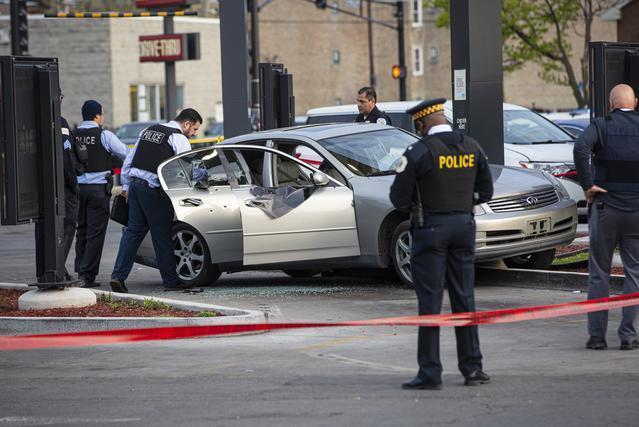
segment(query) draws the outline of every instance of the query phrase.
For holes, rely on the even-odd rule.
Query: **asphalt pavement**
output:
[[[466,388],[456,366],[454,331],[442,328],[443,391],[403,391],[399,386],[416,373],[416,327],[370,327],[284,330],[256,335],[111,345],[96,347],[3,352],[0,357],[0,426],[54,425],[263,426],[299,425],[310,426],[359,426],[376,425],[568,426],[637,425],[638,409],[639,351],[618,351],[616,333],[620,312],[612,311],[608,337],[609,349],[604,351],[585,350],[585,316],[580,316],[480,327],[480,335],[486,370],[492,377],[492,384]],[[267,311],[272,320],[347,320],[416,314],[415,294],[392,280],[361,277],[321,277],[303,280],[290,278],[279,272],[251,272],[223,275],[219,283],[198,294],[174,293],[170,297]],[[0,227],[0,282],[27,282],[32,279],[33,259],[32,229],[28,226]],[[476,290],[478,310],[484,310],[584,300],[585,294],[553,290],[482,286]],[[127,284],[135,293],[163,296],[158,272],[145,267],[135,270]],[[100,279],[107,281],[119,240],[118,227],[110,226]]]

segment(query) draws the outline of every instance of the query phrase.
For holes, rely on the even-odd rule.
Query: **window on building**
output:
[[[433,65],[438,63],[438,48],[436,47],[430,47],[429,50],[429,57],[428,59],[430,64],[434,64]]]
[[[335,64],[339,64],[341,60],[341,54],[339,50],[333,50],[332,55],[332,63]]]
[[[339,7],[337,1],[334,1],[332,4],[332,13],[333,15],[337,15],[338,13],[338,9]]]
[[[361,0],[344,0],[344,6],[351,8],[359,8],[360,6]]]
[[[412,3],[412,26],[415,27],[420,27],[422,26],[423,16],[423,5],[422,0],[413,0]]]
[[[413,75],[418,76],[423,75],[423,48],[420,46],[413,46]]]
[[[148,84],[138,84],[129,86],[130,95],[131,115],[131,121],[169,120],[173,118],[177,115],[177,111],[166,114],[166,106],[164,85]],[[184,108],[184,85],[177,85],[176,106],[178,111]]]

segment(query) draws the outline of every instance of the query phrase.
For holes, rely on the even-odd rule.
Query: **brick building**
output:
[[[61,87],[65,96],[62,107],[63,114],[71,124],[81,122],[80,110],[84,100],[92,98],[102,102],[106,115],[106,127],[116,127],[129,121],[159,119],[164,118],[164,63],[139,63],[138,35],[154,35],[163,33],[162,18],[90,19],[47,19],[37,15],[29,15],[29,49],[32,56],[59,58]],[[210,18],[199,18],[177,17],[175,21],[175,32],[199,32],[201,40],[201,60],[178,61],[176,68],[178,91],[178,107],[192,107],[198,110],[205,119],[219,116],[221,111],[221,81],[219,20]],[[10,40],[0,39],[0,55],[10,54]],[[9,20],[7,15],[0,17],[0,33],[8,33]]]

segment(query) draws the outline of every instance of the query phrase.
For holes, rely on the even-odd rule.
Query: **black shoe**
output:
[[[604,338],[599,337],[591,336],[587,343],[586,344],[586,348],[590,349],[599,350],[603,350],[607,348],[607,344]]]
[[[639,347],[639,341],[635,339],[635,340],[632,341],[622,340],[619,349],[622,350],[629,350],[638,349]]]
[[[113,292],[124,293],[128,293],[128,289],[126,288],[125,283],[123,280],[115,279],[110,280],[110,285]]]
[[[68,282],[71,282],[75,280],[67,271],[65,271],[64,276],[64,280]]]
[[[490,378],[487,374],[480,370],[474,370],[469,376],[465,377],[464,385],[469,386],[476,386],[482,384],[490,384]]]
[[[408,382],[402,384],[402,389],[409,390],[441,390],[442,386],[441,383],[435,383],[424,380],[416,376],[415,378]]]
[[[96,288],[101,286],[101,283],[93,281],[88,281],[84,280],[86,281],[82,281],[82,284],[79,286],[82,288]]]

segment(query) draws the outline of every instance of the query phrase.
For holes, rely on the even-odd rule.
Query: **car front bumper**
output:
[[[572,200],[564,200],[542,209],[523,211],[515,213],[490,213],[476,217],[477,228],[476,241],[476,261],[488,261],[495,260],[552,249],[561,245],[568,244],[574,240],[578,221],[576,203]],[[530,232],[530,222],[548,218],[551,224],[547,231],[540,234],[534,234]]]

